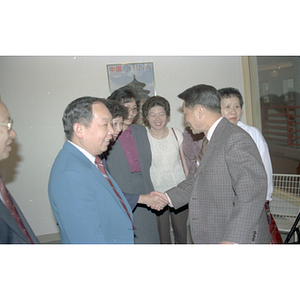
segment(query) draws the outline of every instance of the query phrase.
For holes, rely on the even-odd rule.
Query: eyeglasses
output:
[[[138,111],[137,107],[132,108],[125,106],[128,110],[128,113],[133,112],[133,113],[137,113]]]
[[[7,123],[0,123],[1,126],[6,126],[9,132],[12,128],[13,124],[13,120],[11,118],[10,121]]]

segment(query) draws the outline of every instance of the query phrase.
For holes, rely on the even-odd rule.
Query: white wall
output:
[[[58,228],[49,203],[47,192],[48,178],[52,164],[65,139],[61,120],[63,112],[68,103],[79,97],[88,95],[92,96],[107,97],[109,93],[106,65],[113,63],[153,62],[156,92],[170,101],[172,109],[171,118],[169,125],[184,129],[183,116],[180,110],[183,101],[176,97],[181,92],[194,85],[202,83],[212,85],[218,88],[232,86],[238,88],[244,94],[241,57],[215,57],[181,57],[169,56],[139,57],[135,56],[125,57],[68,57],[0,57],[0,92],[2,101],[6,104],[14,121],[14,128],[17,134],[10,157],[6,160],[0,162],[0,173],[4,177],[8,187],[37,235],[49,234],[58,232]]]

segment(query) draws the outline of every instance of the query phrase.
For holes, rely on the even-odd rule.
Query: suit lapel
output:
[[[0,216],[7,225],[21,238],[25,241],[28,242],[28,240],[26,236],[23,233],[15,220],[9,211],[1,200],[0,201],[0,209],[2,212],[0,215]],[[11,197],[22,220],[21,214],[22,214],[18,208],[13,198]],[[24,226],[26,227],[25,223]]]
[[[108,191],[116,202],[118,206],[122,209],[124,213],[127,216],[126,212],[121,203],[118,197],[112,188],[107,180],[97,167],[90,162],[91,164],[92,170],[95,174],[96,177],[104,188]],[[122,193],[118,188],[115,182],[111,176],[107,170],[107,172],[109,177],[113,184],[115,188],[118,192],[122,198],[129,212],[130,214],[131,209],[127,204],[127,200],[123,197],[122,197]]]
[[[107,180],[99,170],[96,166],[96,165],[91,162],[84,154],[73,145],[67,141],[66,141],[63,147],[66,151],[67,151],[72,155],[73,155],[79,160],[90,167],[92,172],[99,182],[103,187],[107,189],[107,191],[111,194],[113,198],[124,212],[127,215],[115,192],[113,190]],[[127,208],[131,211],[130,207],[128,207],[128,206],[124,200],[124,197],[123,200],[124,201]],[[113,183],[116,188],[116,183],[112,180]],[[110,177],[111,178],[110,174],[108,173]]]
[[[111,147],[114,149],[115,155],[120,157],[119,161],[122,162],[122,168],[126,169],[128,174],[130,174],[130,170],[129,165],[127,162],[127,158],[125,154],[124,150],[119,140],[117,140],[115,144]]]
[[[144,171],[143,158],[142,160],[140,156],[143,152],[144,150],[144,145],[141,145],[141,139],[138,135],[139,131],[135,130],[137,129],[134,125],[131,125],[132,135],[134,139],[137,150],[138,155],[139,157],[139,161],[142,173],[144,173]]]

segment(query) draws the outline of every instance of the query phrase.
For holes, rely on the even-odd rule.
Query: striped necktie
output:
[[[0,176],[0,192],[4,203],[7,209],[8,209],[12,216],[15,220],[23,233],[31,244],[34,244],[22,221],[11,198],[8,192],[4,183],[3,179]]]
[[[198,161],[200,162],[203,156],[208,144],[208,139],[205,137],[203,138],[202,147],[199,153],[198,157]]]
[[[124,202],[122,198],[116,190],[109,177],[104,166],[102,161],[99,156],[96,156],[95,161],[95,163],[100,171],[106,179],[114,191],[122,205],[132,224],[133,229],[137,230],[136,229],[133,224],[131,217]]]

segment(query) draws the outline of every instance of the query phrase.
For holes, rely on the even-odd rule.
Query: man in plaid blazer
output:
[[[257,148],[251,137],[245,131],[221,117],[220,108],[220,95],[214,87],[206,85],[198,85],[184,91],[178,97],[184,101],[183,110],[187,124],[194,134],[203,132],[208,140],[208,144],[195,175],[191,175],[182,183],[166,192],[172,206],[176,209],[189,203],[189,214],[192,237],[194,243],[209,244],[226,243],[239,244],[270,243],[270,235],[264,206],[267,190],[267,176]]]

